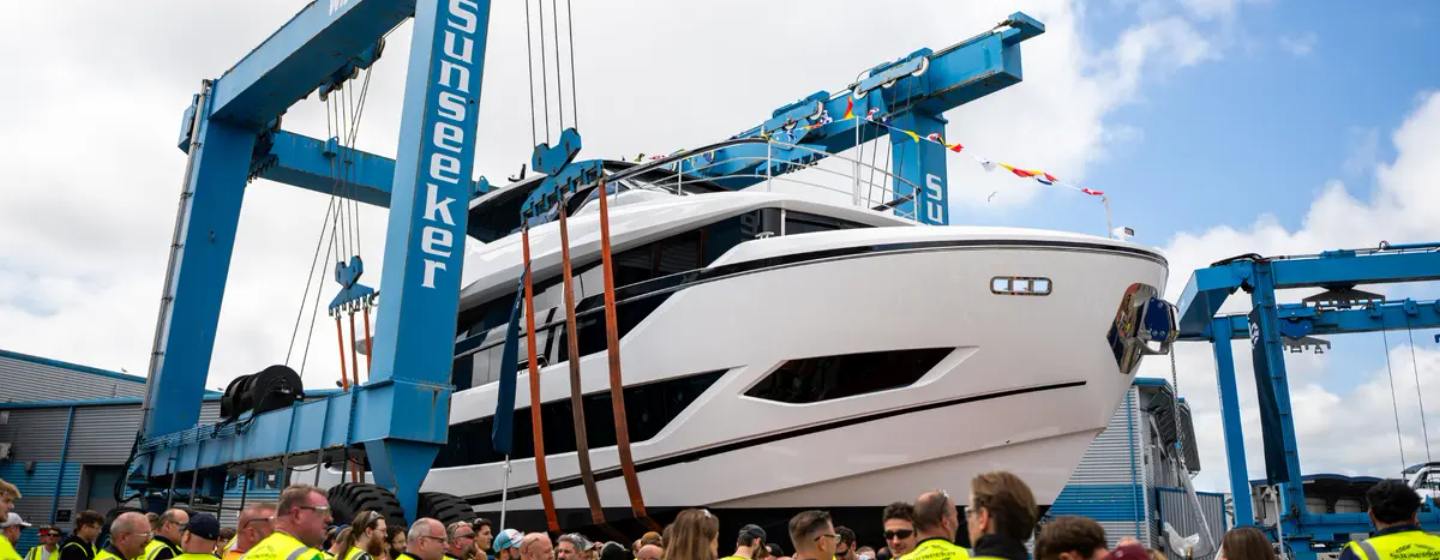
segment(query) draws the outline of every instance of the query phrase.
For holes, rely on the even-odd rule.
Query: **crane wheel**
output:
[[[382,514],[389,525],[400,526],[408,526],[403,510],[398,500],[389,490],[373,484],[363,483],[342,483],[329,489],[328,498],[334,520],[338,524],[349,524],[358,513],[368,510],[372,510]]]
[[[418,502],[418,509],[420,517],[430,517],[441,521],[447,525],[457,521],[471,522],[475,519],[476,514],[471,505],[464,500],[451,494],[436,492],[420,492]]]

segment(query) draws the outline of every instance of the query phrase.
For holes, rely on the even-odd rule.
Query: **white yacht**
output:
[[[962,497],[974,473],[1008,469],[1028,481],[1041,504],[1049,504],[1122,398],[1145,346],[1141,314],[1166,283],[1167,261],[1157,252],[1130,242],[1079,234],[1016,228],[918,225],[889,206],[871,209],[872,183],[841,183],[835,203],[769,185],[731,193],[713,181],[678,177],[664,161],[653,164],[606,163],[613,182],[621,185],[610,207],[627,417],[644,502],[659,518],[682,507],[703,506],[738,524],[771,512],[782,521],[798,509],[829,508],[841,524],[878,526],[880,507],[938,487]],[[457,340],[449,438],[423,488],[458,496],[480,513],[499,515],[505,483],[505,458],[489,446],[504,339],[522,265],[519,233],[471,230],[472,239]],[[549,482],[563,527],[590,524],[574,438],[561,290],[559,228],[553,222],[531,229],[542,413]],[[579,318],[578,340],[589,445],[601,500],[611,519],[627,517],[629,503],[616,448],[608,388],[597,204],[591,199],[572,212],[569,227]],[[528,372],[522,364],[517,385],[514,449],[506,504],[512,526],[543,527],[532,445]],[[496,224],[504,214],[518,226],[519,203],[540,181],[534,177],[488,194],[472,203],[470,224]]]

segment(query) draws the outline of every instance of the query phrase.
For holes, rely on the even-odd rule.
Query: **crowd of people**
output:
[[[896,502],[884,508],[881,519],[883,543],[859,543],[854,530],[834,524],[828,512],[813,509],[796,514],[788,522],[788,548],[756,524],[742,526],[729,555],[721,556],[720,521],[711,511],[699,508],[682,510],[662,532],[648,532],[632,542],[600,542],[575,532],[553,538],[548,532],[499,528],[483,517],[446,524],[434,518],[419,518],[406,527],[391,524],[381,512],[364,511],[336,526],[325,491],[305,484],[286,487],[276,503],[252,503],[243,508],[234,527],[223,528],[214,515],[177,508],[159,514],[128,511],[115,515],[105,528],[105,518],[93,511],[80,512],[69,537],[53,527],[38,528],[40,542],[22,557],[28,560],[916,560],[1165,560],[1164,554],[1129,538],[1110,549],[1103,526],[1089,518],[1063,515],[1042,522],[1032,491],[1021,479],[1006,471],[982,473],[972,479],[965,505],[944,490],[927,491],[912,502]],[[1348,545],[1339,560],[1440,560],[1440,538],[1420,530],[1417,514],[1423,502],[1415,491],[1399,481],[1381,481],[1367,492],[1370,518],[1377,530],[1371,537]],[[1262,530],[1241,526],[1224,534],[1216,560],[1277,560],[1276,549]],[[0,560],[22,560],[14,545],[30,525],[11,510],[21,495],[15,486],[0,479]],[[971,546],[967,549],[956,542],[963,526]]]

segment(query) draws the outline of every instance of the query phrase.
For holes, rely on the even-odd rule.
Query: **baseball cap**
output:
[[[740,529],[738,539],[743,541],[757,538],[761,540],[762,542],[767,540],[766,532],[760,526],[753,524],[747,524]]]
[[[38,531],[41,536],[51,535],[52,536],[60,536],[62,533],[60,529],[52,525],[43,527]]]
[[[599,554],[599,560],[633,560],[633,555],[625,546],[614,541],[605,543]]]
[[[22,528],[30,528],[32,525],[24,521],[18,513],[10,512],[7,518],[4,522],[0,522],[0,528],[8,528],[18,526]]]
[[[505,529],[494,539],[494,547],[497,552],[509,548],[519,550],[523,533],[515,529]]]
[[[1135,542],[1128,542],[1130,543],[1120,545],[1113,549],[1105,556],[1103,560],[1148,560],[1148,552],[1144,546]]]
[[[185,529],[190,533],[207,540],[217,540],[219,536],[220,525],[216,517],[207,513],[195,513],[190,519]]]

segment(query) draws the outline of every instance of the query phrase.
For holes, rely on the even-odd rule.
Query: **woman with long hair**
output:
[[[1253,527],[1238,527],[1227,532],[1222,539],[1220,555],[1221,560],[1277,560],[1277,556],[1272,545],[1261,531]]]
[[[663,560],[715,560],[718,555],[718,540],[719,520],[706,509],[687,509],[680,512],[671,526],[667,528],[669,535],[665,540]]]
[[[372,510],[365,510],[355,516],[350,526],[337,537],[335,560],[385,560],[388,556],[387,544],[388,538],[386,523],[383,515]]]

